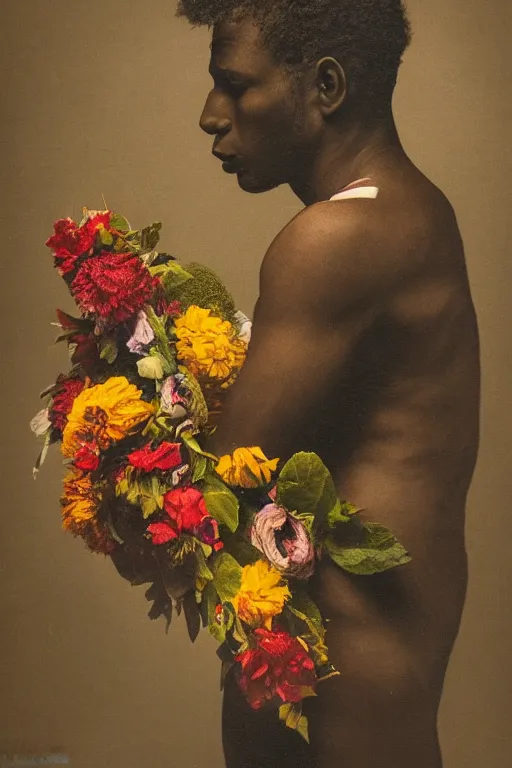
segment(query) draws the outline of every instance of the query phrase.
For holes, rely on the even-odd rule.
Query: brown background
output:
[[[37,449],[27,424],[39,406],[37,393],[68,365],[64,348],[51,347],[55,305],[70,310],[71,303],[43,244],[56,217],[80,215],[81,206],[102,207],[102,197],[139,228],[155,218],[164,221],[163,246],[183,259],[205,260],[223,275],[241,307],[250,312],[256,296],[258,264],[273,235],[301,206],[285,187],[263,196],[244,195],[209,154],[211,140],[199,132],[197,122],[207,87],[208,31],[190,29],[173,17],[175,4],[163,1],[90,0],[86,4],[56,0],[5,0],[1,3],[3,76],[2,187],[2,461],[2,596],[0,753],[67,751],[75,768],[219,768],[223,765],[219,731],[220,701],[215,643],[206,635],[190,648],[181,620],[166,637],[163,624],[149,622],[142,590],[122,582],[106,559],[88,554],[80,542],[60,532],[58,502],[61,467],[56,449],[35,484],[30,475]],[[472,578],[462,628],[449,672],[441,714],[441,734],[447,768],[501,768],[512,761],[510,734],[510,602],[511,476],[510,462],[512,367],[510,363],[510,110],[510,73],[507,46],[512,33],[510,0],[409,0],[415,38],[404,64],[396,97],[397,122],[406,148],[421,169],[445,191],[456,209],[466,245],[471,281],[480,321],[483,353],[483,429],[480,459],[471,492],[467,528]]]

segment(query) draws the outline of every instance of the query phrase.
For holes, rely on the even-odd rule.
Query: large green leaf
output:
[[[210,474],[205,479],[201,487],[208,513],[218,522],[224,524],[232,532],[236,531],[238,524],[238,512],[239,506],[238,501],[234,493],[218,478]]]
[[[360,541],[356,544],[349,546],[345,546],[335,541],[332,536],[327,537],[324,543],[325,548],[335,563],[346,571],[358,575],[369,575],[386,571],[394,567],[408,563],[412,560],[404,547],[388,529],[378,523],[365,523],[362,527]]]
[[[240,564],[232,556],[225,552],[221,552],[216,558],[212,567],[213,577],[213,583],[222,602],[228,602],[240,591],[242,570]]]
[[[277,481],[277,503],[290,511],[295,511],[301,514],[308,513],[314,515],[318,526],[323,528],[329,515],[340,505],[332,476],[317,454],[313,453],[298,452],[284,466]]]

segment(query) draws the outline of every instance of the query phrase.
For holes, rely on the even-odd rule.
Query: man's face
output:
[[[307,148],[311,149],[311,127],[301,93],[301,86],[293,81],[289,74],[276,64],[272,56],[264,47],[257,27],[249,21],[219,23],[213,33],[210,71],[214,86],[208,95],[200,121],[201,129],[215,137],[213,149],[222,156],[225,171],[237,174],[240,187],[249,192],[263,192],[292,181],[297,176],[298,166],[307,159]]]

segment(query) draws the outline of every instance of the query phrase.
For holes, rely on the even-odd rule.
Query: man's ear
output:
[[[346,99],[347,95],[347,79],[343,68],[339,62],[333,57],[324,57],[317,62],[315,70],[315,82],[318,93],[318,102],[325,117],[332,114],[338,110]]]

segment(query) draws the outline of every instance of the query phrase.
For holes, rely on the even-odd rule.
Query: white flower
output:
[[[48,408],[44,408],[38,412],[30,422],[30,427],[35,434],[39,437],[45,435],[47,431],[51,428],[51,423],[49,419],[49,412]]]
[[[143,355],[146,351],[147,346],[154,340],[154,332],[148,320],[146,313],[142,309],[138,313],[137,318],[133,332],[127,343],[127,347],[132,353],[141,354]]]
[[[236,312],[235,317],[240,325],[239,338],[247,344],[249,344],[251,338],[252,324],[251,320],[242,312],[240,310]]]

